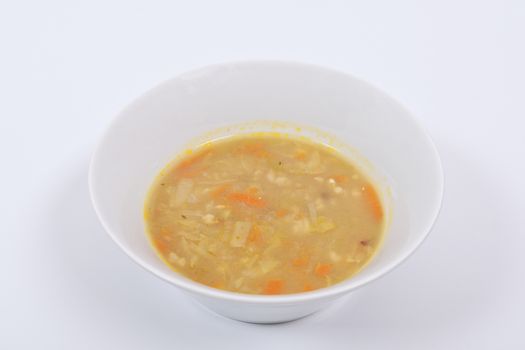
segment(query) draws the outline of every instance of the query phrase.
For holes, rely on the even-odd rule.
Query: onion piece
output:
[[[234,230],[230,241],[230,245],[233,247],[243,247],[245,244],[252,225],[250,222],[244,221],[237,221],[234,226]]]
[[[305,234],[310,232],[311,230],[311,226],[309,220],[306,218],[301,218],[303,219],[298,219],[293,221],[292,227],[293,233],[298,234]]]
[[[317,222],[317,209],[315,204],[313,203],[308,203],[307,205],[309,214],[310,216],[311,222],[313,222],[313,223]]]
[[[192,190],[194,185],[194,181],[190,179],[183,179],[178,183],[175,195],[170,202],[170,206],[174,207],[178,207],[185,203]]]
[[[169,261],[182,267],[184,267],[186,264],[186,259],[183,257],[179,257],[176,253],[172,252],[170,252],[168,258]]]
[[[271,271],[277,267],[281,263],[277,260],[273,259],[267,259],[259,261],[259,266],[261,270],[262,273],[265,274]]]
[[[335,228],[336,226],[335,224],[331,219],[324,216],[318,216],[317,220],[316,221],[313,226],[313,230],[314,232],[323,233],[327,232]]]

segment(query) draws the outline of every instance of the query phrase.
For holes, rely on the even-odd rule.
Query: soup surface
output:
[[[281,294],[305,292],[329,286],[348,278],[356,273],[367,263],[379,246],[384,228],[383,207],[374,188],[368,179],[334,149],[302,139],[268,133],[232,137],[207,143],[164,169],[153,184],[145,208],[145,218],[150,239],[161,258],[173,269],[191,279],[215,288],[249,294]]]

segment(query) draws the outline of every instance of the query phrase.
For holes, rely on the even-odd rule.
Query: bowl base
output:
[[[218,302],[212,299],[204,298],[200,296],[189,295],[198,305],[207,311],[222,317],[241,322],[257,324],[275,324],[291,322],[311,315],[325,308],[331,304],[333,300],[311,303],[313,304],[279,305],[258,304],[244,305],[240,307],[237,305],[224,305],[229,303],[225,301]]]

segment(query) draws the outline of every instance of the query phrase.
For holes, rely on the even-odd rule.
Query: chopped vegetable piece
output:
[[[348,182],[349,178],[347,175],[336,175],[332,177],[336,182],[340,185],[344,184]]]
[[[369,186],[363,186],[363,191],[365,198],[369,205],[371,209],[373,215],[377,220],[381,220],[383,216],[383,209],[379,198],[374,188],[373,187],[368,185]]]
[[[332,268],[332,265],[330,264],[326,264],[318,263],[316,266],[314,271],[317,276],[323,277],[327,275],[331,272]]]
[[[292,265],[296,267],[303,267],[307,265],[309,261],[309,257],[305,255],[300,255],[302,256],[297,257],[292,260]]]
[[[193,268],[194,268],[196,263],[199,259],[200,258],[196,255],[195,255],[191,257],[190,262],[190,267]]]
[[[178,207],[182,205],[186,201],[192,190],[193,189],[194,181],[190,179],[181,179],[178,184],[176,190],[175,194],[170,203],[171,207]]]
[[[210,192],[211,197],[215,199],[217,199],[225,195],[225,194],[231,187],[231,185],[229,184],[223,184],[218,186]]]
[[[314,203],[308,203],[307,207],[310,215],[310,220],[315,223],[318,221],[317,210],[317,209]]]
[[[219,289],[223,289],[224,287],[224,282],[222,281],[218,280],[216,281],[210,282],[208,285],[213,288]]]
[[[180,266],[183,267],[186,265],[186,260],[184,257],[180,257],[176,254],[174,252],[170,252],[168,258],[170,262],[175,263],[175,264]]]
[[[261,235],[261,231],[258,225],[252,225],[248,238],[248,241],[252,243],[258,243],[260,242],[262,238]]]
[[[275,178],[274,183],[279,186],[285,186],[289,184],[289,181],[287,177],[281,176],[279,176]]]
[[[292,225],[292,229],[294,233],[299,234],[305,234],[310,232],[311,231],[311,227],[310,223],[308,219],[303,217],[294,221]]]
[[[259,256],[260,255],[254,255],[253,257],[246,262],[246,266],[249,268],[251,268],[255,263],[258,260]]]
[[[210,152],[206,150],[199,153],[193,156],[187,158],[183,160],[179,163],[175,169],[177,171],[185,171],[192,167],[204,159],[209,153]]]
[[[314,151],[311,156],[309,162],[308,160],[307,168],[309,171],[310,172],[322,171],[321,166],[321,161],[320,156],[318,151]]]
[[[274,295],[277,294],[281,294],[283,290],[284,284],[284,282],[280,279],[274,279],[267,281],[266,285],[264,289],[264,294]]]
[[[281,264],[278,261],[274,259],[264,259],[259,261],[259,265],[262,273],[265,274],[271,271]]]
[[[324,216],[318,216],[316,221],[313,226],[313,230],[314,232],[323,233],[328,232],[336,228],[336,226],[333,222],[333,221],[328,218]]]
[[[233,286],[237,289],[241,287],[244,281],[244,277],[240,276],[242,277],[240,277],[233,282]]]
[[[249,222],[241,221],[239,221],[235,223],[234,230],[232,237],[230,241],[230,245],[233,247],[242,247],[244,246],[251,228],[252,224]]]
[[[354,197],[361,197],[362,195],[362,191],[356,190],[355,189],[351,191],[351,195]]]
[[[301,149],[299,149],[299,151],[298,149],[294,155],[294,158],[297,160],[303,161],[306,160],[307,152]]]
[[[205,223],[209,225],[218,223],[218,221],[216,217],[212,214],[207,214],[202,217],[202,218],[204,222]]]
[[[262,208],[266,207],[266,203],[261,197],[239,192],[234,192],[234,193],[229,194],[228,199],[235,202],[243,203],[248,206],[256,208]]]
[[[186,169],[182,171],[181,171],[179,175],[184,178],[192,178],[196,177],[202,173],[205,169],[204,168],[202,169]]]
[[[197,232],[193,232],[179,231],[178,234],[182,237],[187,240],[194,241],[200,241],[204,236],[200,234]]]
[[[258,158],[268,158],[271,154],[267,151],[262,143],[249,143],[244,145],[239,149],[241,153],[247,154]]]
[[[276,211],[275,214],[277,218],[281,218],[287,215],[290,212],[286,209],[280,209]]]
[[[329,255],[330,259],[334,262],[339,262],[341,260],[341,256],[334,251],[330,251]]]
[[[359,263],[366,260],[366,258],[370,255],[371,249],[372,247],[368,245],[364,246],[360,245],[354,252],[352,256],[351,254],[347,259],[347,262],[355,263]]]
[[[169,247],[167,243],[162,240],[159,239],[154,241],[154,244],[158,251],[159,251],[162,253],[166,253],[169,249]]]
[[[277,174],[272,170],[274,169],[270,169],[267,174],[266,178],[269,182],[278,186],[284,186],[289,184],[290,183],[289,179],[281,174]]]

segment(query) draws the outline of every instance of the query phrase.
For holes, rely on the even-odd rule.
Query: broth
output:
[[[212,287],[236,292],[254,294],[283,294],[304,292],[326,287],[347,279],[356,273],[369,261],[381,242],[384,229],[384,213],[380,198],[370,180],[349,161],[332,148],[303,139],[268,133],[236,136],[207,143],[166,168],[155,180],[145,205],[145,215],[147,230],[152,243],[160,257],[175,271],[193,280]]]

